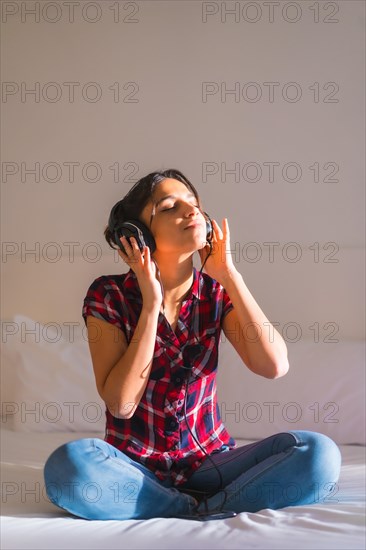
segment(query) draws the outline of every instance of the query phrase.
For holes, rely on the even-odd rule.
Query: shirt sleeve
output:
[[[94,281],[90,286],[84,299],[82,313],[83,318],[86,326],[87,320],[87,316],[92,316],[115,325],[125,333],[125,329],[122,317],[120,312],[117,308],[116,298],[114,296],[115,292],[112,291],[111,284],[105,276],[101,276]]]
[[[221,322],[221,324],[225,317],[234,307],[228,294],[225,289],[224,287],[223,289],[223,296],[222,300],[223,302],[222,307]]]

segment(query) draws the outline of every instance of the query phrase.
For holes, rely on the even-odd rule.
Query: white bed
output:
[[[365,549],[365,502],[364,343],[360,341],[338,342],[337,347],[301,341],[289,346],[290,371],[283,379],[269,380],[254,376],[240,365],[232,347],[221,342],[219,382],[219,400],[226,425],[240,445],[286,429],[309,429],[327,434],[338,443],[342,456],[342,468],[336,494],[328,501],[309,506],[291,507],[280,510],[265,509],[256,513],[242,513],[231,519],[206,522],[159,518],[148,520],[114,521],[89,521],[73,517],[49,502],[44,491],[43,466],[50,453],[63,442],[83,437],[103,437],[102,405],[96,393],[86,341],[80,337],[71,344],[65,337],[52,342],[51,326],[46,339],[27,338],[23,343],[21,331],[7,340],[2,359],[2,414],[1,449],[2,489],[1,549],[158,549],[164,548],[193,549],[351,549]],[[33,320],[17,315],[14,320],[20,328],[23,321],[29,327]],[[74,403],[72,418],[70,414],[70,402]],[[274,403],[270,417],[268,403]],[[259,409],[261,416],[253,421]]]
[[[241,549],[246,548],[275,549],[361,549],[365,547],[364,529],[365,513],[364,490],[364,469],[365,447],[353,445],[341,445],[343,462],[338,494],[333,496],[334,501],[310,506],[290,507],[280,510],[265,510],[255,513],[242,513],[232,519],[207,522],[201,522],[173,519],[160,519],[121,521],[88,521],[72,517],[50,503],[44,493],[43,464],[52,450],[64,442],[79,437],[90,437],[91,433],[18,433],[4,429],[2,433],[2,480],[3,494],[1,536],[1,549],[114,549],[118,548],[155,549],[167,548],[192,549],[204,548],[211,549]]]

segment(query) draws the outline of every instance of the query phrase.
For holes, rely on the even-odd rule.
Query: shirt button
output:
[[[176,429],[178,426],[178,422],[176,420],[172,419],[169,423],[169,427],[172,429]]]
[[[165,430],[168,434],[173,432],[176,431],[179,426],[179,422],[174,418],[167,418],[165,422]]]

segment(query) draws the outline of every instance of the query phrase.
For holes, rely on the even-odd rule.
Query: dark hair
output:
[[[202,205],[197,191],[193,185],[183,173],[176,169],[168,169],[161,172],[153,172],[138,180],[128,192],[125,197],[115,204],[111,211],[108,224],[104,231],[105,238],[111,248],[118,249],[118,245],[114,241],[114,230],[123,222],[129,219],[133,219],[140,220],[141,213],[144,208],[152,198],[156,187],[160,182],[168,178],[176,179],[184,184],[195,196],[200,206]]]

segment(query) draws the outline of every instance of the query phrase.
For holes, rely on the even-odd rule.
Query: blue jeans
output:
[[[320,433],[308,431],[289,431],[276,434],[257,442],[211,454],[183,485],[173,486],[169,479],[162,482],[148,469],[105,441],[97,438],[81,439],[64,444],[53,452],[45,464],[44,473],[47,495],[53,503],[76,516],[90,520],[129,519],[146,519],[156,517],[183,517],[197,512],[224,510],[239,512],[254,512],[268,508],[273,509],[322,502],[335,502],[341,463],[341,454],[336,444],[328,437]]]

